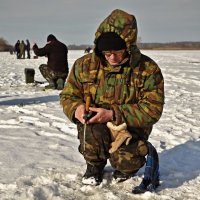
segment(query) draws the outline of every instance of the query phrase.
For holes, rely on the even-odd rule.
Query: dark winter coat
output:
[[[33,47],[33,50],[36,55],[39,56],[47,56],[48,59],[47,64],[49,68],[56,72],[63,72],[68,73],[68,57],[67,59],[68,50],[67,46],[56,39],[51,41],[50,41],[42,48],[37,48],[39,47],[35,44]]]
[[[20,44],[20,42],[19,39],[15,45],[15,50],[16,52],[20,52],[19,46]]]
[[[29,40],[26,40],[27,44],[26,42],[26,50],[29,51],[30,51],[30,44]]]

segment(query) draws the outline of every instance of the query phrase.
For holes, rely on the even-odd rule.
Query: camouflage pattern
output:
[[[109,155],[108,150],[109,152],[111,138],[110,137],[110,133],[106,125],[102,124],[97,124],[87,125],[86,128],[87,133],[86,136],[85,141],[86,139],[85,148],[85,152],[84,150],[83,133],[84,125],[80,123],[77,124],[78,130],[78,137],[80,141],[80,143],[79,150],[82,155],[83,153],[84,158],[88,161],[93,162],[98,162],[96,161],[102,162],[108,159],[109,157]]]
[[[87,125],[87,129],[85,148],[85,152],[83,145],[84,145],[83,138],[83,128],[84,130],[83,124],[79,123],[77,124],[78,130],[78,137],[80,141],[79,151],[84,157],[86,161],[93,165],[99,165],[102,163],[106,163],[106,160],[109,159],[112,167],[126,174],[131,174],[140,169],[145,163],[145,157],[147,153],[147,145],[145,141],[139,140],[131,140],[130,144],[128,145],[123,144],[117,151],[111,154],[108,153],[110,147],[111,141],[111,136],[109,130],[105,124],[93,124]]]
[[[129,60],[124,64],[117,66],[110,66],[100,54],[95,46],[94,51],[76,60],[72,68],[65,87],[60,95],[60,100],[63,110],[66,115],[72,122],[76,123],[74,116],[76,108],[81,104],[85,103],[86,97],[89,93],[92,98],[92,106],[114,110],[114,116],[113,123],[117,125],[126,122],[128,130],[133,136],[134,141],[143,140],[141,141],[147,140],[152,130],[153,126],[160,118],[162,114],[164,102],[164,80],[160,69],[154,61],[140,52],[136,45],[137,31],[136,21],[134,16],[119,10],[114,10],[100,25],[96,33],[95,44],[102,33],[110,31],[118,33],[126,42],[129,54]],[[121,163],[130,161],[136,154],[130,145],[131,150],[129,153],[129,144],[126,149],[120,149],[112,156],[111,160],[114,164],[114,160]],[[141,166],[144,160],[143,158],[139,162]],[[86,160],[91,158],[84,157]]]
[[[114,32],[118,34],[126,43],[127,48],[130,52],[131,50],[131,46],[135,45],[136,44],[137,36],[137,24],[136,19],[134,15],[131,15],[121,10],[117,9],[116,9],[102,22],[96,32],[95,37],[96,35],[94,43],[96,44],[97,41],[99,37],[102,33],[109,32]]]
[[[133,174],[139,170],[145,163],[146,160],[145,157],[147,154],[148,150],[145,142],[141,140],[133,141],[128,145],[126,146],[125,144],[121,146],[118,150],[111,154],[110,155],[110,162],[112,167],[117,170],[125,174]]]
[[[46,64],[43,64],[39,66],[39,69],[42,75],[49,83],[52,82],[56,81],[58,78],[61,78],[65,81],[67,77],[68,74],[66,73],[60,72],[56,72],[50,69]]]

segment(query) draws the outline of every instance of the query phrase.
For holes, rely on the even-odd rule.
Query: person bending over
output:
[[[50,34],[47,38],[47,44],[42,48],[38,48],[37,44],[36,43],[33,45],[33,49],[34,53],[38,56],[47,56],[48,62],[47,60],[47,64],[43,64],[39,66],[39,69],[43,77],[48,81],[49,85],[45,86],[46,89],[55,89],[62,90],[64,86],[65,81],[68,75],[68,70],[69,72],[68,65],[68,49],[66,45],[59,41],[57,39],[54,35]]]

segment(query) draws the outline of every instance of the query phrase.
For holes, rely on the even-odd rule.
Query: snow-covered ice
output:
[[[154,127],[150,140],[159,152],[161,180],[161,185],[154,194],[149,192],[141,195],[135,195],[131,193],[132,188],[140,183],[144,171],[143,167],[136,176],[122,183],[112,184],[111,179],[112,169],[108,163],[105,169],[104,179],[101,185],[97,186],[82,185],[81,178],[84,173],[86,168],[84,160],[77,150],[79,142],[77,138],[77,133],[76,126],[69,121],[65,116],[59,103],[59,95],[60,91],[54,90],[43,91],[43,88],[46,83],[35,86],[34,84],[25,84],[24,68],[35,68],[35,80],[40,81],[44,81],[38,70],[39,65],[46,62],[46,58],[17,60],[15,55],[4,52],[0,54],[0,157],[0,200],[65,200],[127,200],[131,199],[156,200],[195,200],[200,199],[200,80],[200,51],[141,51],[154,59],[159,65],[163,72],[165,83],[165,93],[166,97],[164,111],[160,120]],[[84,55],[84,51],[69,51],[69,63],[70,67],[78,57]]]

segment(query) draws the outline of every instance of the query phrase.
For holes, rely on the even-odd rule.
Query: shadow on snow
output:
[[[192,180],[196,178],[200,173],[200,141],[189,141],[185,143],[177,146],[169,150],[163,151],[163,152],[159,154],[160,164],[161,181],[162,181],[161,185],[162,186],[157,189],[160,190],[167,188],[176,188],[180,186],[185,182],[191,181]]]
[[[57,95],[52,95],[50,96],[35,97],[33,98],[23,98],[15,99],[0,101],[0,105],[7,105],[12,106],[16,105],[20,105],[24,106],[22,105],[38,104],[50,102],[54,102],[59,101],[59,96]]]
[[[168,188],[177,188],[190,181],[196,178],[200,173],[200,141],[189,141],[185,143],[177,146],[169,150],[166,150],[161,153],[159,153],[160,175],[161,184],[157,189],[157,191],[161,191]],[[105,171],[109,173],[111,173],[114,169],[110,166],[106,166]],[[142,176],[143,176],[144,172],[144,167],[139,170],[139,172],[135,175]]]

